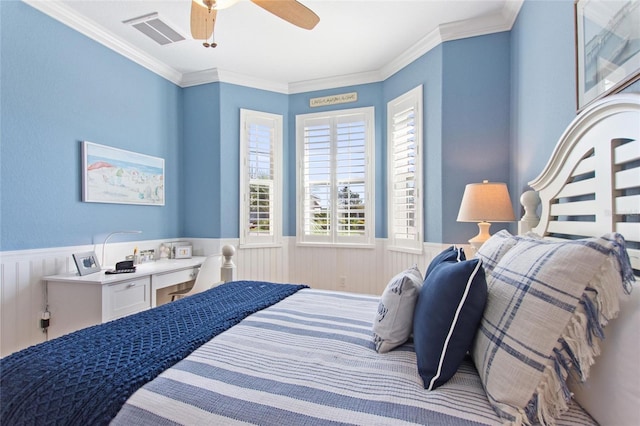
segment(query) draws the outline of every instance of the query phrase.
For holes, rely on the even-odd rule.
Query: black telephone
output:
[[[132,273],[136,271],[136,267],[134,265],[132,260],[127,260],[125,261],[118,262],[117,261],[115,270],[108,270],[104,272],[107,274]]]

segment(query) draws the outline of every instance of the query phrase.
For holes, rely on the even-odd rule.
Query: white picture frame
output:
[[[618,91],[640,79],[640,0],[620,0],[612,1],[590,0],[575,0],[577,106],[579,111],[592,102],[610,94]]]
[[[82,276],[102,271],[102,270],[95,252],[91,251],[90,252],[74,253],[72,256],[78,270],[79,275]]]
[[[165,206],[165,193],[164,186],[165,176],[164,159],[121,149],[98,144],[87,141],[82,141],[82,201],[87,202]]]

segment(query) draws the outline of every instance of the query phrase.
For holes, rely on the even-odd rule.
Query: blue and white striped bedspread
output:
[[[220,334],[136,392],[113,421],[112,425],[209,424],[313,425],[318,424],[419,424],[442,425],[479,424],[502,425],[491,408],[473,365],[467,361],[449,383],[430,393],[424,389],[417,371],[415,354],[411,343],[384,355],[375,352],[371,332],[371,325],[378,303],[378,297],[304,289],[272,306],[249,316],[236,326]],[[590,417],[575,405],[559,424],[594,424]]]

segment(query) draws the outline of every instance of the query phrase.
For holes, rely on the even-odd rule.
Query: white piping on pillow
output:
[[[454,331],[461,311],[465,303],[474,278],[482,266],[482,261],[479,260],[468,280],[465,286],[465,290],[457,308],[442,349],[439,361],[437,372],[430,382],[427,390],[433,390],[434,382],[440,377],[442,368],[449,343]]]

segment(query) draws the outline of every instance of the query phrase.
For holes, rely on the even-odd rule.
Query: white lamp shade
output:
[[[470,184],[466,185],[461,204],[457,221],[462,222],[478,222],[479,232],[475,237],[469,240],[469,244],[476,250],[490,237],[490,222],[502,222],[515,221],[515,218],[507,187],[505,183],[499,183],[489,182],[485,180],[481,183]]]
[[[485,181],[481,183],[475,183],[466,185],[457,219],[460,222],[503,222],[516,221],[507,187],[505,183],[491,182]]]

